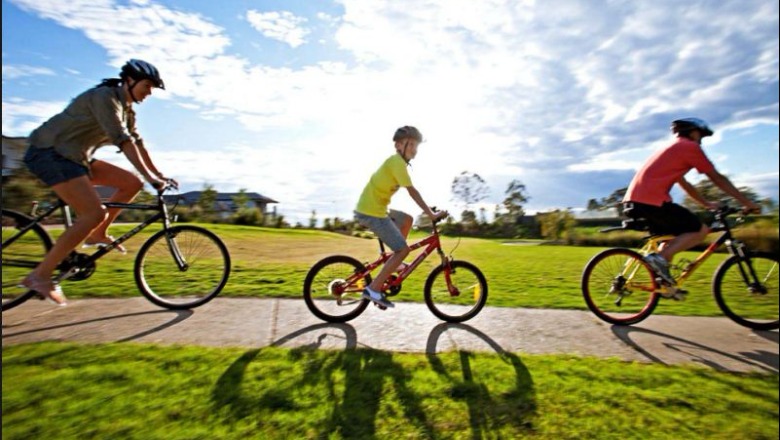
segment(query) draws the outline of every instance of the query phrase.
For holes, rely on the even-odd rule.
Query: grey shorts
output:
[[[400,211],[390,210],[388,216],[382,218],[366,215],[355,211],[355,220],[363,226],[370,230],[394,252],[396,252],[408,246],[405,239],[396,223],[400,223],[408,215]]]
[[[70,160],[57,153],[54,148],[38,148],[31,145],[27,150],[24,157],[24,162],[30,171],[47,185],[52,186],[82,176],[89,176],[89,169],[83,165]]]

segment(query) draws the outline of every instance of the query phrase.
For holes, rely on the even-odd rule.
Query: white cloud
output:
[[[719,131],[729,127],[778,123],[778,4],[759,0],[731,3],[687,2],[684,10],[656,2],[608,2],[595,9],[589,0],[558,2],[553,13],[546,2],[482,1],[340,0],[344,15],[336,18],[320,13],[316,18],[331,22],[335,43],[350,62],[320,61],[294,68],[259,65],[238,54],[225,54],[230,42],[224,29],[202,15],[169,9],[151,1],[137,1],[125,6],[112,1],[11,0],[41,16],[81,31],[107,50],[113,66],[125,61],[128,39],[141,57],[158,64],[168,85],[167,97],[207,118],[234,118],[250,131],[245,145],[265,145],[259,154],[245,146],[236,146],[226,154],[255,161],[214,161],[211,153],[193,153],[189,166],[180,168],[194,180],[208,176],[230,176],[223,184],[262,190],[285,201],[284,207],[303,212],[312,204],[324,204],[348,215],[367,177],[392,149],[389,139],[397,125],[416,124],[428,138],[413,165],[413,178],[427,200],[440,206],[450,199],[449,183],[462,170],[477,172],[498,188],[514,177],[525,181],[536,204],[545,187],[557,188],[557,194],[580,194],[580,186],[562,178],[561,170],[575,171],[578,179],[616,169],[617,174],[605,180],[603,194],[582,194],[582,200],[611,193],[617,180],[669,139],[668,124],[675,117],[695,115],[706,119]],[[247,12],[246,19],[263,34],[296,47],[305,42],[307,19],[288,12]],[[403,195],[397,198],[401,207],[416,210]]]
[[[261,12],[254,10],[249,10],[246,15],[247,20],[252,26],[266,37],[283,42],[294,48],[306,43],[305,37],[311,32],[306,28],[302,26],[307,22],[306,18],[296,16],[289,11],[271,12]]]
[[[30,132],[52,116],[61,111],[67,103],[63,102],[37,101],[25,100],[17,98],[10,98],[2,101],[2,133],[7,136],[27,136]]]
[[[2,72],[3,81],[13,79],[29,76],[44,75],[55,75],[54,71],[45,67],[39,67],[24,65],[3,65]]]

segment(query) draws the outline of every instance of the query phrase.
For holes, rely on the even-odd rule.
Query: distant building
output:
[[[232,193],[217,193],[215,204],[215,210],[221,217],[225,218],[236,212],[241,207],[237,206],[233,199],[241,193],[234,192]],[[191,191],[186,193],[169,195],[163,196],[167,203],[173,203],[177,201],[180,205],[190,207],[195,206],[202,195],[203,191]],[[263,214],[267,214],[269,204],[278,203],[277,201],[262,195],[255,192],[247,192],[243,194],[249,199],[245,207],[259,209]]]
[[[4,180],[13,174],[15,170],[24,166],[22,160],[28,145],[28,139],[25,137],[8,137],[2,134],[2,179]]]

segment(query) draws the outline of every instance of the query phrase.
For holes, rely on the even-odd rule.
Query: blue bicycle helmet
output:
[[[150,80],[156,88],[165,89],[164,83],[157,68],[152,64],[142,60],[136,59],[130,59],[121,69],[120,77],[125,78],[129,77],[137,81],[140,81],[146,79]]]
[[[671,126],[672,132],[676,134],[687,135],[690,131],[697,130],[700,132],[702,137],[711,136],[715,134],[704,120],[697,118],[684,118],[673,121]]]

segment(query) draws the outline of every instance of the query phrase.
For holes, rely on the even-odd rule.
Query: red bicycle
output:
[[[397,295],[401,291],[402,283],[425,259],[435,251],[439,254],[442,262],[429,274],[424,287],[424,298],[427,306],[436,317],[448,322],[464,322],[476,316],[487,302],[488,288],[486,279],[480,270],[473,264],[446,256],[442,249],[437,226],[438,221],[432,223],[432,234],[409,246],[412,251],[423,248],[420,254],[405,268],[398,273],[391,276],[381,289],[388,297]],[[363,291],[371,282],[371,273],[386,262],[393,254],[386,251],[380,239],[380,257],[371,263],[363,263],[352,257],[344,255],[329,256],[316,263],[309,271],[304,282],[303,294],[306,304],[312,313],[319,318],[329,322],[346,322],[359,316],[367,307],[370,301],[361,297]]]

